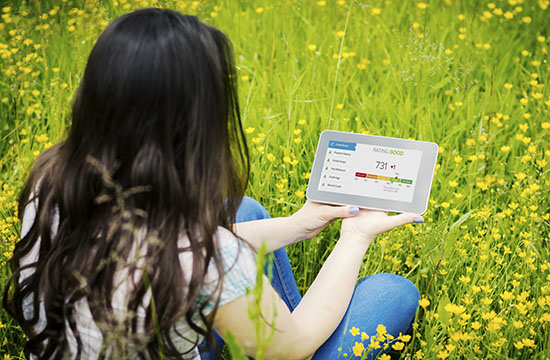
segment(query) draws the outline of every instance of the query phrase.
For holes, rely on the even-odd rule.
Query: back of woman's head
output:
[[[143,9],[120,17],[107,27],[98,39],[90,55],[72,110],[72,125],[67,139],[40,156],[21,195],[19,212],[22,217],[30,201],[37,200],[37,215],[30,229],[18,244],[11,263],[13,273],[4,295],[4,305],[19,322],[28,336],[27,351],[49,357],[68,352],[66,324],[75,324],[74,304],[85,297],[95,321],[117,326],[112,316],[113,276],[130,256],[138,233],[145,239],[156,238],[146,244],[144,265],[130,265],[130,269],[142,271],[148,276],[140,277],[129,300],[128,311],[135,313],[150,289],[155,300],[156,315],[148,306],[144,331],[151,334],[156,320],[163,344],[159,344],[157,335],[149,337],[144,345],[150,357],[157,358],[159,346],[163,346],[165,355],[177,355],[169,334],[176,321],[184,316],[194,330],[210,338],[211,322],[199,312],[206,326],[202,327],[190,320],[207,265],[212,258],[222,274],[213,237],[219,225],[229,229],[247,182],[249,163],[238,107],[231,43],[221,31],[200,22],[197,18],[162,9]],[[193,253],[193,272],[184,276],[179,261],[178,240],[185,235],[190,241],[187,250]],[[39,312],[35,311],[30,319],[24,316],[23,301],[28,295],[36,310],[43,299],[47,322],[43,330],[37,330]],[[27,257],[36,242],[40,242],[40,257],[25,268],[34,269],[33,275],[20,281],[20,259]],[[127,321],[128,332],[137,332],[136,319]],[[58,215],[60,225],[51,232]]]
[[[122,16],[113,22],[99,38],[91,53],[73,109],[73,122],[67,145],[75,157],[92,156],[114,172],[119,163],[117,179],[125,188],[142,185],[153,185],[158,201],[180,213],[179,206],[187,218],[205,214],[200,209],[210,204],[209,198],[221,203],[232,184],[225,182],[229,179],[239,181],[238,192],[243,190],[245,177],[235,177],[234,171],[247,170],[238,167],[234,170],[230,150],[230,143],[243,150],[235,83],[233,58],[228,40],[220,31],[198,21],[197,17],[185,16],[168,10],[146,9]],[[185,196],[185,203],[174,202]],[[195,198],[189,195],[199,195],[205,198]]]

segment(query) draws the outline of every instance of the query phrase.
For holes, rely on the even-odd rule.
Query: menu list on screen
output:
[[[416,150],[393,148],[375,145],[329,140],[327,151],[325,156],[318,190],[339,193],[407,202],[412,202],[416,184],[418,172],[423,151]]]

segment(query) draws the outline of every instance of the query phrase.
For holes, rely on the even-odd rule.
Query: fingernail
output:
[[[421,217],[417,217],[419,218],[416,218],[412,221],[415,223],[424,223],[424,219]]]
[[[355,215],[359,213],[359,208],[357,207],[353,207],[349,210],[349,214],[351,215]]]

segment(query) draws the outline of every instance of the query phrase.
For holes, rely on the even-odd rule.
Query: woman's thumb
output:
[[[416,223],[423,223],[424,221],[421,215],[413,213],[404,213],[396,215],[386,217],[386,222],[387,230],[393,229],[393,228],[407,224],[415,222]]]
[[[360,213],[359,212],[359,208],[356,206],[344,206],[339,209],[337,213],[335,213],[335,218],[346,218],[355,216]]]

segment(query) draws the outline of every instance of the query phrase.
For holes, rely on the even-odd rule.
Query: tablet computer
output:
[[[325,203],[343,205],[353,205],[364,208],[396,212],[409,212],[422,214],[426,211],[438,153],[438,145],[433,142],[419,141],[327,130],[320,137],[306,194],[309,200]]]

